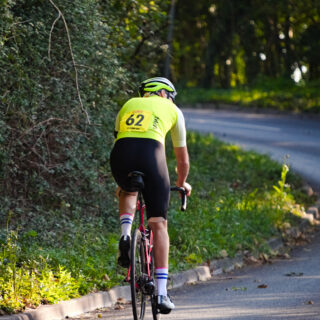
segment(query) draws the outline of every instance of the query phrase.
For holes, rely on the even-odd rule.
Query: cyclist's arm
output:
[[[177,164],[177,173],[178,177],[177,178],[176,185],[179,187],[183,187],[186,191],[186,195],[189,196],[191,192],[191,187],[186,181],[186,180],[188,176],[190,164],[189,163],[189,157],[186,145],[185,147],[174,147],[174,151],[176,156]]]
[[[188,197],[191,192],[191,187],[186,181],[189,171],[189,157],[187,149],[186,138],[186,131],[184,118],[181,110],[177,107],[177,120],[175,124],[171,130],[171,135],[177,162],[177,171],[178,177],[176,182],[176,186],[185,188],[186,192]]]
[[[170,131],[171,137],[173,144],[174,147],[182,147],[186,146],[186,130],[184,117],[182,112],[177,106],[176,108],[177,114],[177,118],[175,123],[173,127],[172,127]]]

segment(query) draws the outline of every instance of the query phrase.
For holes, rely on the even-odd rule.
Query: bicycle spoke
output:
[[[131,266],[130,279],[132,302],[132,308],[133,312],[134,320],[143,320],[144,318],[146,302],[146,297],[142,290],[142,287],[145,274],[145,255],[143,243],[140,231],[136,229],[133,236],[131,246]]]

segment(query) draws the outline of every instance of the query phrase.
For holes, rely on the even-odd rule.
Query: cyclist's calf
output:
[[[128,192],[122,189],[121,189],[119,193],[119,207],[120,213],[127,212],[134,214],[136,210],[137,192]]]
[[[152,218],[148,220],[149,227],[152,229],[154,238],[154,252],[155,264],[156,268],[168,268],[169,243],[169,238],[167,230],[167,222],[165,219],[164,221],[152,222],[150,220],[155,218]]]

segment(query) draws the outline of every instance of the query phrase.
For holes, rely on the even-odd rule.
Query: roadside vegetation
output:
[[[189,133],[188,140],[192,166],[189,180],[193,187],[192,196],[189,200],[187,212],[179,212],[179,197],[173,193],[169,218],[169,226],[171,245],[170,267],[172,272],[186,269],[210,259],[233,256],[239,251],[247,250],[253,253],[268,252],[267,240],[272,236],[279,235],[284,224],[292,223],[292,211],[297,215],[310,200],[303,193],[301,180],[281,165],[262,155],[243,151],[236,146],[223,143],[211,136]],[[34,216],[23,226],[13,227],[9,214],[7,229],[1,232],[0,273],[0,309],[6,312],[15,312],[44,303],[54,303],[98,290],[107,289],[122,282],[125,276],[125,270],[117,267],[116,262],[119,233],[119,225],[117,217],[117,201],[111,194],[110,210],[115,214],[103,217],[82,215],[64,205],[60,209],[42,216]],[[169,141],[167,150],[172,181],[175,179],[175,161]]]
[[[267,109],[284,112],[304,113],[315,114],[320,114],[320,101],[319,82],[313,82],[306,84],[297,84],[292,81],[281,79],[262,78],[254,84],[250,86],[235,87],[227,89],[217,88],[203,89],[205,88],[181,88],[181,94],[177,97],[179,104],[195,107],[207,107],[224,108],[223,104],[233,105],[237,108],[245,108],[253,110],[263,110]]]

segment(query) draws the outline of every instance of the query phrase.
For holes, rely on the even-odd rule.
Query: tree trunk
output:
[[[174,22],[175,10],[176,0],[172,0],[169,14],[169,25],[168,32],[167,43],[168,47],[165,61],[164,70],[164,75],[166,78],[170,78],[170,67],[172,52],[172,44],[173,36]]]

